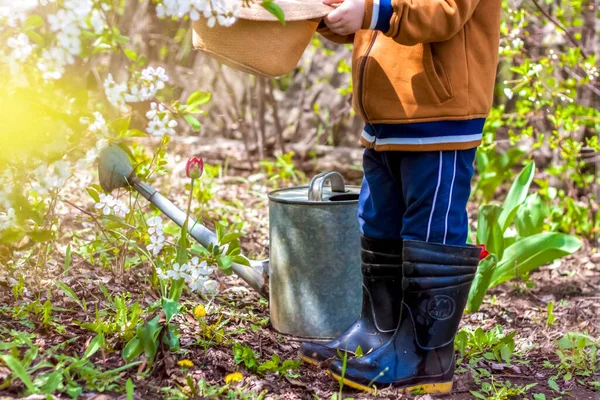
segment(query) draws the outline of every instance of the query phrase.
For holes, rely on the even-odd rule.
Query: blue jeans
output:
[[[378,239],[411,240],[462,246],[466,244],[468,233],[468,218],[466,207],[470,195],[476,149],[469,150],[416,152],[377,152],[372,149],[366,149],[363,156],[364,177],[361,189],[358,212],[361,232],[365,236]]]

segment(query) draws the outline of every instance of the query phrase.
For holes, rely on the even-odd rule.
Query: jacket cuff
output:
[[[380,0],[365,0],[365,9],[362,29],[373,29],[371,27],[374,17],[377,21],[378,4]]]
[[[378,7],[378,17],[375,23],[374,29],[379,30],[385,33],[389,31],[390,27],[390,22],[393,15],[394,11],[392,4],[392,0],[375,0],[379,2]]]
[[[392,19],[393,11],[392,0],[365,0],[365,14],[362,29],[379,30],[385,33],[389,31],[391,17]]]

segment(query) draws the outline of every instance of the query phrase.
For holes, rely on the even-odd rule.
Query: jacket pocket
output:
[[[392,123],[398,121],[433,117],[433,111],[438,112],[438,106],[453,98],[450,87],[445,85],[444,80],[449,79],[441,67],[440,72],[436,71],[436,64],[429,44],[421,44],[413,46],[405,46],[384,35],[378,35],[365,63],[363,75],[358,73],[359,69],[353,70],[355,94],[360,95],[358,89],[362,81],[362,106],[368,120],[374,123]],[[358,47],[355,42],[354,67],[365,61],[367,47],[360,42]],[[365,116],[357,109],[360,115]]]
[[[453,98],[453,92],[450,80],[446,72],[442,63],[435,50],[435,46],[430,43],[424,44],[423,61],[425,72],[440,102],[443,103]]]

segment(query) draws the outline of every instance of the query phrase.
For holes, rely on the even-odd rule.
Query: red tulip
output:
[[[481,249],[480,256],[480,260],[482,260],[489,256],[490,253],[489,252],[486,248],[484,244],[478,244],[477,247],[478,245]]]
[[[204,169],[204,162],[202,158],[192,157],[187,160],[186,166],[186,177],[193,179],[197,179],[201,177],[203,173]]]

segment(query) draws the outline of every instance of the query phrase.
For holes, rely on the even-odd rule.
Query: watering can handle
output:
[[[331,191],[339,193],[344,193],[346,192],[344,180],[342,176],[339,172],[327,172],[316,175],[311,181],[309,185],[308,192],[308,197],[309,201],[323,201],[323,190],[325,182],[329,179],[331,186]]]

